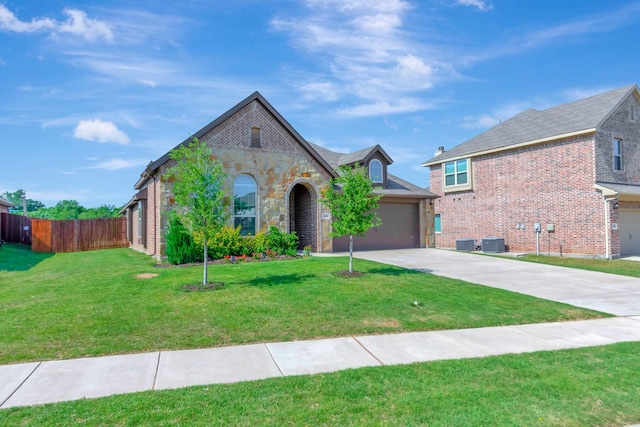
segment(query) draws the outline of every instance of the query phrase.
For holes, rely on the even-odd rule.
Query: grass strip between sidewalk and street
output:
[[[623,426],[640,422],[640,343],[620,343],[607,346],[535,353],[348,370],[327,374],[278,378],[234,384],[199,386],[175,390],[154,391],[30,407],[0,410],[0,425],[83,425],[87,426],[118,425],[250,425],[271,426],[294,425],[385,425],[474,426],[576,426]]]

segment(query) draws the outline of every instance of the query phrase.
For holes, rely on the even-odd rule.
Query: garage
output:
[[[376,213],[383,223],[378,227],[371,228],[364,237],[354,236],[354,251],[412,248],[420,247],[419,204],[415,199],[404,203],[395,201],[393,202],[384,202],[381,200],[379,204],[379,208]],[[349,251],[349,236],[343,236],[338,238],[333,238],[333,252],[344,252]]]
[[[635,255],[640,254],[640,210],[622,209],[619,212],[619,225],[620,247],[621,256]]]

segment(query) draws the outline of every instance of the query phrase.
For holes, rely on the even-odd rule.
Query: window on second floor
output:
[[[636,109],[636,105],[635,103],[631,103],[629,107],[629,120],[635,122],[637,119],[637,115],[636,117],[637,112]]]
[[[376,183],[383,183],[383,169],[382,164],[378,159],[374,159],[369,162],[368,170],[371,182]]]
[[[452,161],[444,163],[444,174],[443,179],[444,183],[443,188],[445,192],[450,191],[468,190],[472,188],[470,168],[470,159],[461,159],[459,160]]]
[[[623,171],[622,145],[623,141],[619,138],[613,138],[613,167],[614,171]]]

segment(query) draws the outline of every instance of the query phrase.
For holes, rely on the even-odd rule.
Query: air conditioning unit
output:
[[[482,251],[486,253],[496,253],[505,252],[505,247],[504,238],[492,237],[487,237],[482,239]]]
[[[456,242],[456,250],[459,251],[474,251],[475,249],[475,239],[468,238],[464,238],[462,239],[457,239]]]

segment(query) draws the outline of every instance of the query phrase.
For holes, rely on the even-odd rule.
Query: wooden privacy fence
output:
[[[31,245],[32,241],[31,218],[13,214],[1,213],[0,216],[0,239],[10,243],[14,243]]]
[[[72,252],[125,247],[129,246],[126,234],[126,217],[108,218],[73,220],[58,220],[32,219],[32,252]]]

